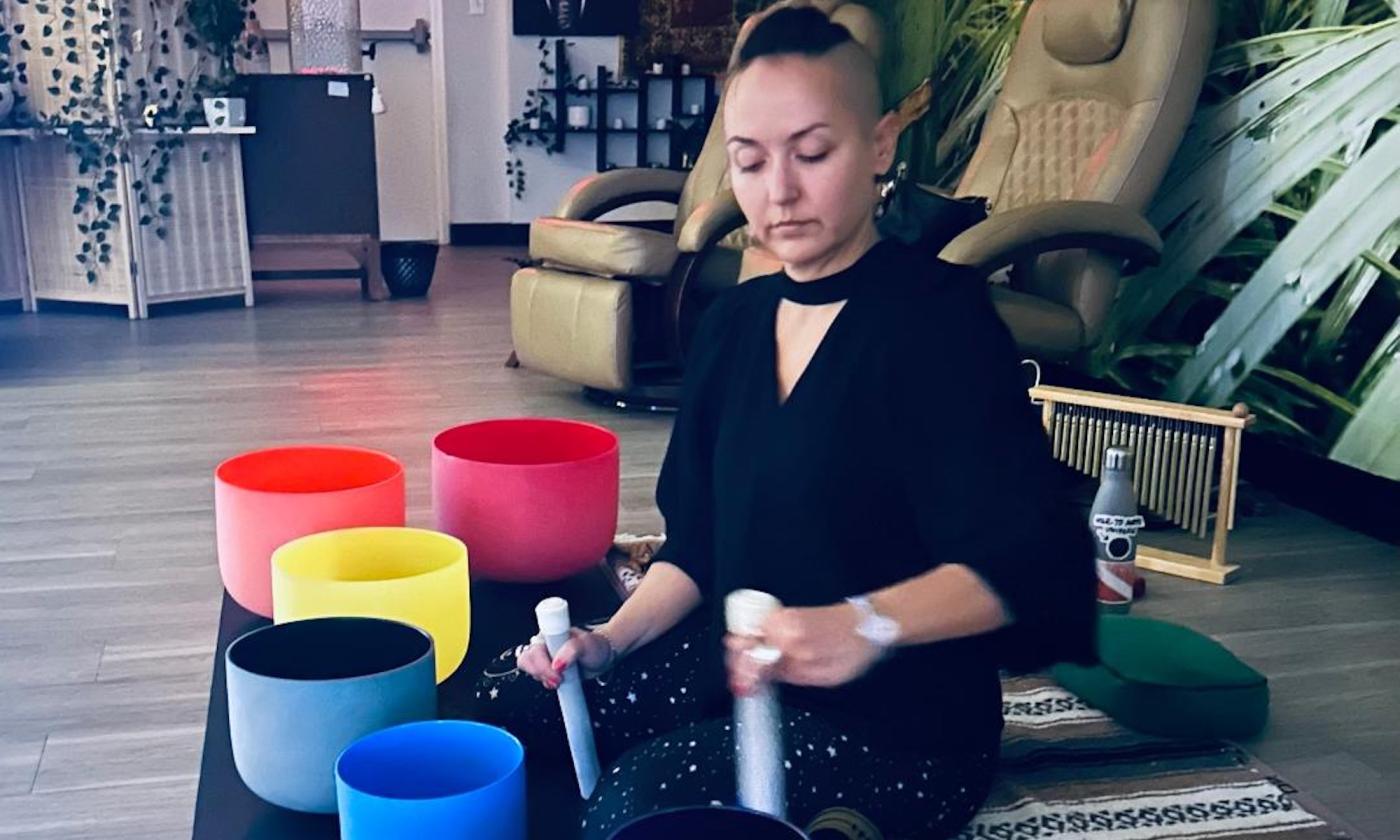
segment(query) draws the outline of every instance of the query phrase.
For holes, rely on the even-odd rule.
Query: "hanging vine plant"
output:
[[[562,150],[556,144],[557,121],[548,95],[541,92],[542,88],[549,88],[553,80],[554,96],[563,96],[571,78],[566,53],[562,56],[564,70],[559,79],[555,79],[556,69],[550,62],[551,50],[547,39],[541,38],[537,44],[540,54],[538,65],[540,72],[540,82],[537,88],[527,90],[521,114],[508,122],[503,138],[508,156],[505,168],[509,187],[517,200],[522,199],[526,186],[524,165],[517,148],[522,141],[526,147],[540,146],[548,156]],[[567,41],[564,46],[573,46],[575,42]]]
[[[215,91],[225,95],[235,84],[234,62],[246,20],[251,17],[250,0],[13,0],[19,18],[4,29],[5,65],[28,102],[19,111],[20,123],[63,138],[77,173],[72,211],[82,241],[74,257],[89,283],[97,283],[102,270],[111,265],[123,211],[120,167],[131,163],[135,171],[131,186],[139,226],[153,226],[156,237],[165,238],[174,203],[168,181],[173,156],[186,142],[178,131],[136,144],[137,132],[178,130],[197,125],[203,97]]]
[[[131,56],[137,51],[124,50],[120,73],[132,75],[132,84],[124,89],[117,109],[129,120],[138,118],[148,128],[186,129],[200,124],[204,97],[237,95],[241,90],[236,71],[236,56],[251,54],[242,39],[247,22],[256,18],[249,0],[144,0],[143,19],[153,23],[155,45],[143,51],[139,65]],[[154,234],[163,241],[168,235],[168,224],[173,215],[173,199],[168,180],[174,156],[187,145],[183,134],[173,133],[155,138],[136,162],[137,177],[131,185],[139,209],[138,224],[153,227]],[[126,44],[133,42],[135,17],[127,4],[119,14],[119,43]],[[179,58],[190,65],[181,76]],[[207,150],[200,155],[203,162],[210,160]]]
[[[13,38],[5,11],[4,5],[0,1],[0,123],[5,123],[10,112],[17,108],[15,85],[16,81],[12,56],[12,44]]]
[[[75,258],[90,283],[96,283],[100,269],[112,263],[113,242],[122,210],[117,169],[126,158],[127,146],[104,94],[111,82],[112,58],[116,52],[111,8],[90,0],[14,0],[18,7],[29,6],[32,13],[13,23],[11,47],[19,47],[20,56],[15,65],[18,81],[32,93],[37,87],[45,93],[44,105],[57,109],[29,114],[37,127],[64,137],[67,150],[76,162],[77,179],[72,210],[82,241]],[[31,71],[36,53],[43,69],[36,73]]]

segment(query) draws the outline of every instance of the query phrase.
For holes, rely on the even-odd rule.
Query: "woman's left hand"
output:
[[[864,674],[881,656],[881,650],[855,632],[859,621],[858,611],[851,605],[844,603],[832,606],[804,608],[778,608],[763,623],[761,638],[728,634],[725,640],[730,689],[738,696],[748,696],[763,682],[775,681],[801,685],[832,687],[846,683]],[[777,649],[781,655],[775,665],[762,665],[746,653],[760,644]]]

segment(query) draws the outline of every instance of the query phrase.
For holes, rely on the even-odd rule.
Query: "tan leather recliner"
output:
[[[688,172],[648,168],[617,169],[583,178],[570,189],[551,216],[538,218],[530,226],[529,253],[535,264],[515,272],[511,285],[511,326],[516,356],[521,365],[587,386],[593,395],[618,404],[665,407],[676,395],[672,384],[684,338],[703,290],[731,286],[741,277],[763,272],[767,266],[746,264],[754,255],[746,252],[745,220],[729,187],[721,102],[693,169]],[[841,0],[789,0],[772,6],[813,5],[828,13],[878,58],[881,48],[879,22],[866,7]],[[656,200],[673,201],[678,205],[673,229],[669,233],[595,221],[606,212],[630,204]],[[736,56],[759,16],[755,14],[743,25],[732,54]],[[662,380],[661,388],[647,388],[650,380]]]
[[[978,146],[955,192],[960,196],[975,195],[990,198],[993,216],[950,242],[940,255],[947,261],[977,266],[988,274],[1014,263],[1010,286],[992,286],[994,302],[1024,352],[1046,360],[1067,360],[1095,346],[1116,297],[1123,261],[1155,261],[1162,242],[1143,216],[1191,119],[1213,47],[1216,22],[1215,0],[1037,0],[1030,6],[1010,58],[1002,90],[985,121]]]

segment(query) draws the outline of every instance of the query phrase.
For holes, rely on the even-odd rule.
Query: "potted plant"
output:
[[[235,58],[247,19],[244,0],[186,0],[185,17],[187,24],[202,48],[218,62],[214,72],[201,75],[198,86],[207,126],[217,130],[240,127],[246,124],[246,100],[240,95],[241,89],[235,66]]]

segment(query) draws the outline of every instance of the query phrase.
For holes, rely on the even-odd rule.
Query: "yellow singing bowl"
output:
[[[374,617],[400,621],[417,626],[432,635],[436,653],[436,680],[440,684],[458,668],[466,654],[470,629],[470,603],[467,547],[454,537],[434,531],[401,527],[362,527],[323,532],[295,539],[279,547],[272,555],[272,586],[274,621],[278,624],[304,619],[343,616]]]

